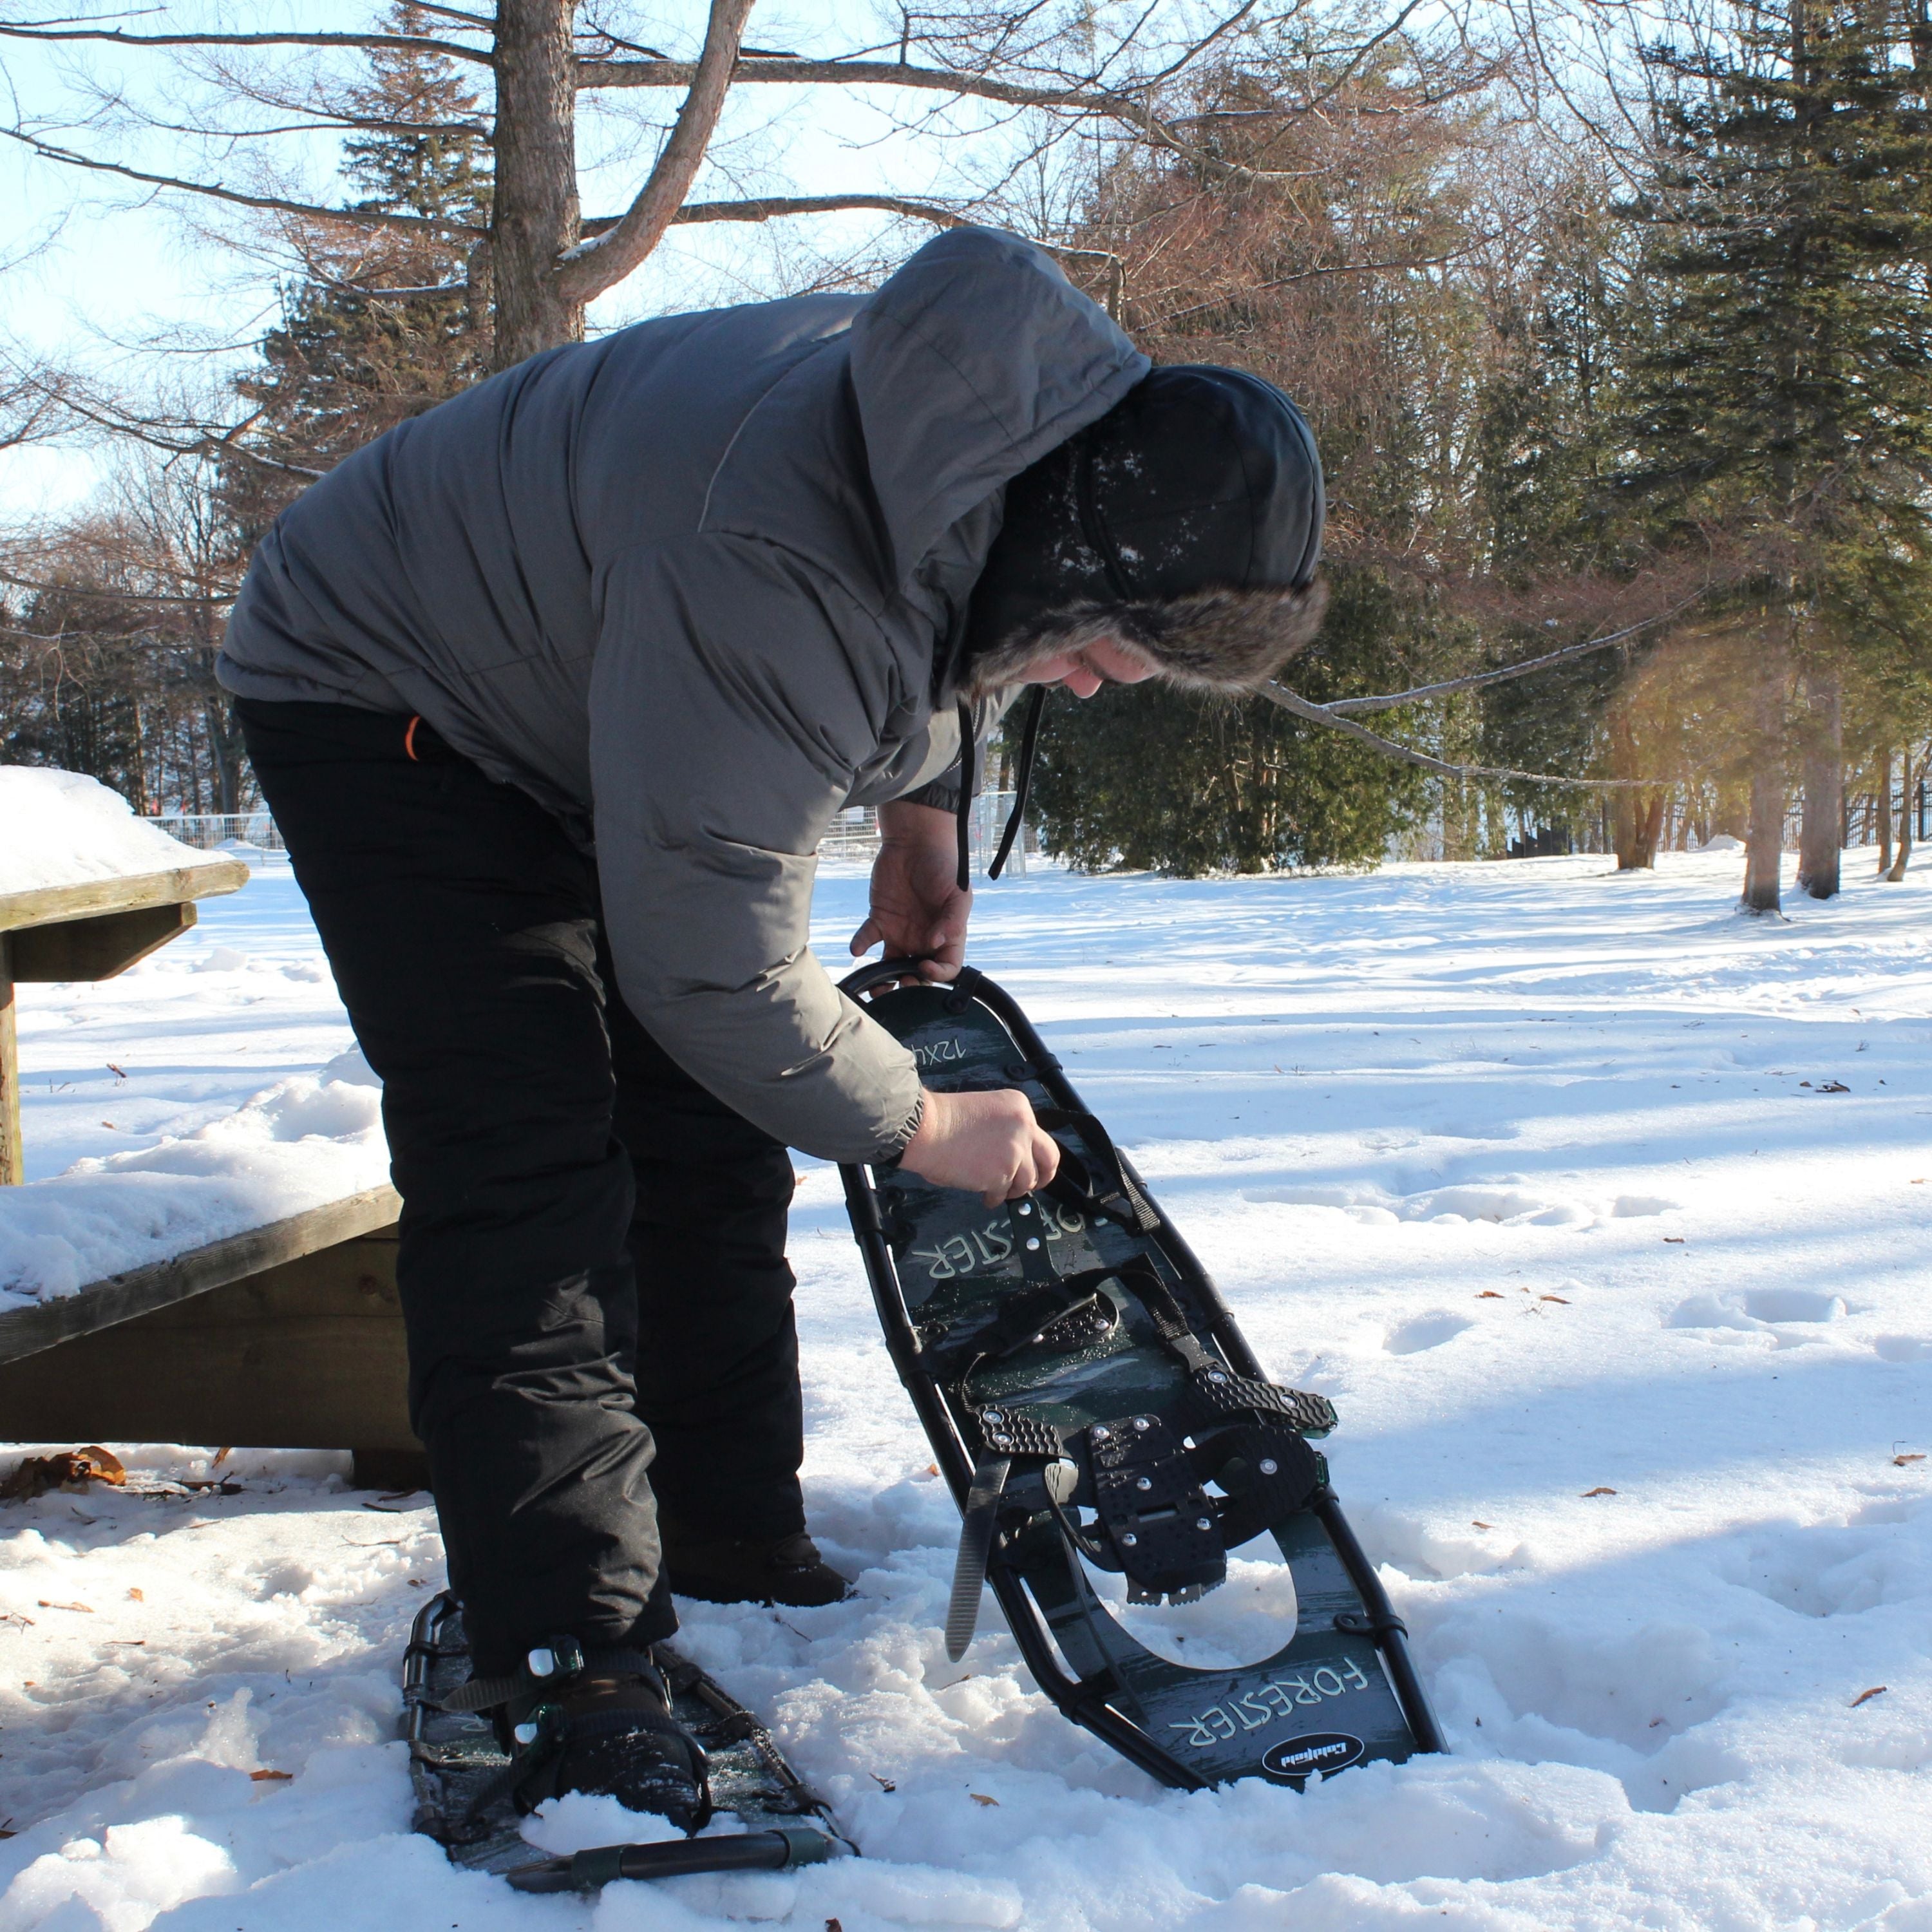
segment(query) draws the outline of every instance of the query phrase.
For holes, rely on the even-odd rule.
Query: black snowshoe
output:
[[[458,1604],[446,1592],[424,1606],[414,1624],[404,1669],[406,1724],[417,1804],[415,1828],[442,1843],[453,1863],[500,1874],[524,1891],[589,1890],[618,1877],[641,1878],[813,1863],[850,1846],[824,1802],[790,1769],[762,1725],[698,1666],[662,1643],[650,1654],[582,1652],[567,1638],[534,1650],[514,1678],[473,1679]],[[731,1814],[746,1828],[742,1833],[598,1848],[560,1858],[542,1852],[520,1837],[520,1818],[548,1798],[576,1790],[610,1792],[634,1809],[659,1814],[687,1832],[700,1830],[718,1813]]]
[[[1009,995],[970,968],[949,986],[900,986],[916,967],[899,960],[860,968],[842,987],[914,1052],[927,1084],[946,1092],[1019,1088],[1061,1148],[1060,1171],[1051,1187],[991,1211],[974,1194],[932,1187],[895,1166],[842,1169],[849,1210],[891,1353],[964,1516],[946,1637],[956,1660],[971,1640],[983,1582],[990,1582],[1034,1678],[1060,1710],[1167,1785],[1198,1789],[1255,1774],[1294,1786],[1364,1760],[1398,1760],[1444,1748],[1386,1594],[1342,1515],[1315,1440],[1336,1424],[1328,1400],[1269,1382],[1208,1275]],[[1236,1669],[1201,1670],[1166,1660],[1138,1641],[1096,1593],[1090,1570],[1122,1576],[1130,1604],[1187,1604],[1225,1580],[1228,1552],[1267,1534],[1292,1570],[1298,1613],[1291,1640],[1265,1660]]]

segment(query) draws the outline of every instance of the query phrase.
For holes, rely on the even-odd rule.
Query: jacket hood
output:
[[[1046,253],[1013,236],[982,227],[951,230],[922,248],[856,313],[850,332],[850,376],[870,472],[896,584],[903,589],[952,526],[1041,458],[1112,410],[1147,375],[1150,363],[1095,302],[1075,288]]]

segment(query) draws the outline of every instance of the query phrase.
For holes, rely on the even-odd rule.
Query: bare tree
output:
[[[1144,142],[1222,168],[1183,112],[1190,76],[1204,59],[1240,37],[1290,27],[1340,55],[1382,43],[1413,8],[1394,4],[1379,27],[1352,9],[1324,31],[1310,0],[1226,0],[1206,11],[1158,0],[1141,10],[968,3],[900,12],[890,43],[814,56],[744,46],[752,0],[710,0],[703,43],[693,58],[674,58],[569,0],[500,0],[493,14],[412,0],[366,31],[214,31],[184,18],[178,29],[156,28],[153,12],[0,25],[0,37],[154,55],[193,82],[191,109],[135,108],[103,80],[93,113],[65,122],[46,111],[0,130],[52,163],[274,218],[408,230],[434,226],[465,246],[472,281],[488,282],[498,367],[580,335],[586,305],[632,274],[674,224],[748,222],[862,210],[947,225],[999,206],[1011,170],[1046,152],[1064,154],[1066,178],[1088,164],[1072,136]],[[283,136],[370,128],[312,74],[316,62],[406,47],[464,64],[487,84],[495,185],[487,226],[477,226],[324,201],[260,156]],[[863,94],[896,129],[941,126],[993,164],[962,171],[960,195],[922,197],[884,183],[831,194],[749,194],[691,199],[732,96],[772,86]],[[628,204],[614,215],[585,215],[580,205],[579,100],[606,107],[666,92],[682,96]],[[128,152],[157,132],[173,136],[206,164],[164,169],[138,164]],[[1326,104],[1314,88],[1270,111],[1318,116]]]

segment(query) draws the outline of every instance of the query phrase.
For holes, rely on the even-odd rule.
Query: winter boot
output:
[[[648,1653],[630,1650],[584,1650],[572,1637],[558,1636],[530,1651],[514,1677],[472,1679],[442,1701],[448,1710],[490,1711],[512,1762],[500,1778],[478,1793],[470,1808],[476,1816],[508,1792],[520,1810],[530,1812],[548,1798],[575,1792],[614,1796],[629,1809],[662,1815],[687,1832],[701,1829],[712,1810],[705,1753],[673,1717],[663,1678]]]
[[[802,1531],[778,1538],[704,1538],[660,1512],[659,1524],[665,1575],[674,1593],[706,1601],[766,1603],[798,1606],[820,1606],[842,1600],[852,1594],[849,1580],[824,1562],[811,1537]]]

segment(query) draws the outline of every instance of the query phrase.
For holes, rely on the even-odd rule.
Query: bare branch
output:
[[[131,46],[298,46],[429,52],[488,66],[492,57],[487,50],[426,36],[338,32],[286,32],[254,34],[198,33],[150,34],[130,34],[124,30],[40,26],[29,23],[0,24],[0,37],[38,41],[94,41]]]
[[[1462,258],[1498,236],[1492,234],[1478,237],[1462,248],[1434,256],[1319,266],[1257,283],[1245,284],[1210,299],[1162,314],[1160,320],[1163,326],[1197,314],[1226,306],[1227,303],[1282,286],[1330,275],[1404,271],[1443,266]]]
[[[70,584],[43,582],[23,578],[0,567],[0,582],[38,593],[84,598],[88,600],[143,604],[175,604],[206,606],[223,606],[232,601],[230,594],[193,596],[149,592],[121,592]],[[12,634],[22,636],[46,635],[17,632]]]
[[[45,141],[18,128],[0,127],[0,136],[14,140],[46,158],[67,165],[114,175],[145,184],[174,189],[239,206],[294,214],[311,219],[422,232],[481,236],[485,232],[471,225],[431,218],[302,202],[278,196],[255,195],[214,184],[156,174],[80,154]]]
[[[1269,178],[1268,173],[1195,148],[1134,93],[1077,80],[1052,88],[1024,85],[973,70],[922,68],[906,62],[761,56],[740,58],[732,74],[733,82],[891,86],[984,99],[1016,107],[1059,110],[1130,125],[1156,144],[1218,172],[1244,178]],[[698,64],[668,60],[614,60],[580,57],[576,65],[580,89],[694,86]],[[1283,105],[1283,114],[1309,111],[1303,106]]]
[[[190,422],[171,422],[138,417],[109,403],[92,401],[71,393],[62,399],[64,408],[80,420],[176,458],[232,454],[282,473],[315,481],[327,472],[273,458],[240,440],[260,419],[260,411],[237,423],[222,428]]]
[[[1606,649],[1680,614],[1707,594],[1701,588],[1668,609],[1615,632],[1585,640],[1540,656],[1505,666],[1390,694],[1331,700],[1325,708],[1336,714],[1374,711],[1453,694],[1513,679]]]
[[[771,196],[685,203],[672,215],[670,226],[734,222],[761,223],[776,218],[855,210],[874,210],[926,221],[944,228],[970,223],[975,217],[968,207],[920,201],[887,194],[856,193],[818,196]],[[581,225],[586,236],[598,236],[616,227],[621,217],[587,218]]]
[[[1478,765],[1451,764],[1382,736],[1336,714],[1333,708],[1310,702],[1276,682],[1263,686],[1258,694],[1300,718],[1337,730],[1386,758],[1448,777],[1487,778],[1590,790],[1657,789],[1666,788],[1673,782],[1654,778],[1592,779]]]
[[[612,229],[566,251],[556,271],[566,300],[585,303],[622,280],[649,256],[673,220],[703,161],[730,86],[752,0],[712,0],[704,45],[672,132],[630,208]]]

